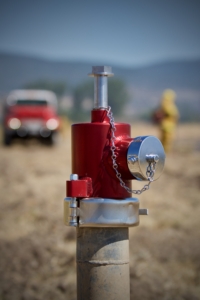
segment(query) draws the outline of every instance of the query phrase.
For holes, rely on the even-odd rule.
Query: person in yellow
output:
[[[177,108],[175,104],[176,94],[173,90],[168,89],[163,92],[161,99],[161,104],[160,106],[162,117],[160,121],[161,139],[161,141],[166,152],[170,152],[172,145],[174,139],[176,126],[179,118],[179,113]]]

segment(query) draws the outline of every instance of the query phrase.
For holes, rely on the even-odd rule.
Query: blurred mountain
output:
[[[18,88],[23,88],[25,85],[36,81],[45,79],[54,81],[65,81],[70,84],[75,85],[81,81],[87,78],[87,74],[90,71],[91,67],[89,64],[80,62],[70,62],[54,61],[37,58],[26,56],[0,53],[0,91],[3,92]]]
[[[138,68],[121,67],[112,65],[112,69],[116,77],[123,79],[126,83],[129,90],[131,101],[127,111],[132,114],[136,110],[141,113],[157,105],[161,94],[164,89],[169,88],[174,89],[177,93],[177,102],[183,106],[192,105],[195,111],[200,108],[200,59],[196,60],[188,60],[170,61],[162,62]],[[99,65],[99,62],[64,61],[58,61],[48,60],[26,56],[12,54],[0,53],[0,95],[4,94],[13,89],[22,88],[26,85],[39,80],[62,81],[73,87],[87,79],[87,74],[91,72],[92,65]]]
[[[98,65],[98,63],[71,61],[55,61],[19,55],[0,53],[0,91],[2,92],[17,88],[21,88],[28,83],[42,79],[56,80],[57,81],[62,80],[72,85],[76,85],[82,81],[87,79],[87,74],[91,72],[92,65]],[[198,60],[186,60],[163,62],[139,68],[127,68],[111,65],[116,77],[120,77],[123,79],[130,85],[142,88],[161,89],[168,87],[200,90],[200,59]]]

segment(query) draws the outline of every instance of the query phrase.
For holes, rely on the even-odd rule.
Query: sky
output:
[[[180,59],[193,59],[200,58],[200,0],[103,0],[99,1],[91,0],[0,0],[0,52],[6,52],[39,57],[54,60],[90,61],[105,64],[113,64],[127,67],[140,66],[162,61]]]

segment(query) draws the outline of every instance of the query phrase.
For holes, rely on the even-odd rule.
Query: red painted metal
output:
[[[92,179],[88,177],[82,177],[84,178],[80,178],[80,180],[76,180],[66,181],[66,196],[69,197],[89,197],[91,196],[93,192],[92,185]]]
[[[89,196],[87,192],[87,181],[85,180],[77,180],[73,181],[73,180],[71,181],[67,181],[66,184],[67,191],[66,192],[67,197],[87,197]]]
[[[81,177],[90,177],[92,180],[92,185],[93,191],[91,195],[92,197],[96,197],[120,199],[130,197],[130,194],[121,186],[119,181],[112,166],[112,163],[110,147],[110,137],[111,139],[110,124],[106,110],[92,110],[92,123],[84,123],[72,125],[72,173],[77,174]],[[134,179],[127,167],[126,156],[127,148],[132,140],[130,136],[130,125],[125,123],[115,123],[116,131],[115,130],[116,142],[116,146],[117,162],[119,166],[119,170],[126,185],[131,188],[131,179]]]
[[[39,120],[46,125],[46,121],[53,118],[54,119],[58,121],[58,123],[60,122],[59,118],[54,108],[55,107],[47,106],[42,106],[38,105],[34,106],[30,105],[29,106],[23,105],[18,105],[20,106],[15,105],[8,108],[6,113],[5,116],[5,121],[4,126],[8,127],[9,120],[13,118],[17,118],[23,123],[24,120],[31,120],[33,123],[35,120]]]

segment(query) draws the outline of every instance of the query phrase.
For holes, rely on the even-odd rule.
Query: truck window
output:
[[[33,100],[35,99],[31,100],[33,99],[29,100],[23,99],[19,99],[16,101],[16,105],[22,106],[26,105],[24,106],[47,106],[47,101],[45,100]]]

